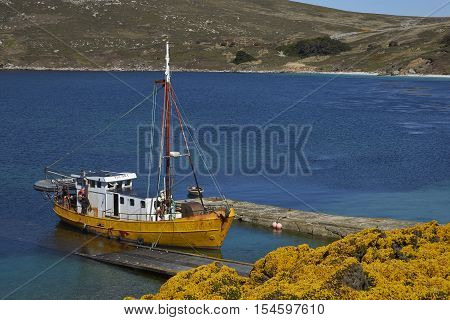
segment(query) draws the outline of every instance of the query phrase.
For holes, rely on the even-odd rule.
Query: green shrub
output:
[[[334,55],[345,51],[352,50],[349,44],[333,39],[329,37],[319,37],[317,38],[300,40],[296,43],[280,46],[276,49],[285,52],[283,53],[289,56],[299,56],[303,58],[320,55]]]
[[[443,37],[441,41],[441,44],[445,47],[450,47],[450,33],[449,33]]]
[[[379,47],[381,46],[375,43],[370,43],[369,45],[368,43],[367,50],[367,51],[371,51],[377,49],[381,48]]]
[[[390,47],[397,47],[399,45],[398,42],[393,40],[394,41],[390,41],[388,45]]]
[[[254,61],[256,60],[254,57],[244,51],[240,50],[238,51],[237,51],[235,59],[234,58],[232,62],[237,65],[243,63]]]

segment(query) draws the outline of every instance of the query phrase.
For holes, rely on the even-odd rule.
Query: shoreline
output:
[[[329,75],[358,76],[400,78],[404,77],[413,78],[437,78],[450,79],[450,75],[438,74],[415,74],[393,75],[374,72],[350,71],[332,72],[334,71],[299,71],[277,70],[226,70],[204,69],[192,69],[174,68],[171,72],[181,72],[212,73],[227,73],[260,74],[287,74],[310,75]],[[0,72],[21,71],[38,72],[38,71],[61,72],[163,72],[164,70],[160,68],[87,68],[65,67],[56,68],[42,67],[21,67],[17,66],[11,67],[6,67],[0,68]]]
[[[314,236],[331,239],[340,239],[347,235],[361,231],[368,228],[376,228],[384,231],[389,230],[414,226],[420,222],[411,221],[388,218],[354,217],[306,211],[253,203],[251,202],[227,199],[229,205],[235,209],[236,215],[236,220],[271,228],[273,222],[281,222],[284,230],[292,231]],[[215,205],[223,200],[215,198],[204,198],[205,205]]]

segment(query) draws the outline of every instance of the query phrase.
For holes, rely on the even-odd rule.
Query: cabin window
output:
[[[124,204],[124,198],[122,197],[120,197],[120,204]]]
[[[141,208],[145,208],[145,201],[141,201]]]
[[[97,188],[101,188],[101,181],[97,181]]]
[[[89,185],[91,188],[95,188],[96,182],[92,180],[89,180]]]
[[[130,186],[131,184],[131,180],[126,180],[125,183],[126,186]]]
[[[134,206],[135,202],[134,199],[130,199],[130,206]]]

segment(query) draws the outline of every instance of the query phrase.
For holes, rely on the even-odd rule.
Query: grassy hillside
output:
[[[353,13],[281,0],[175,0],[167,1],[145,0],[138,1],[120,0],[44,0],[38,1],[0,0],[0,66],[7,67],[87,68],[160,69],[163,65],[163,42],[169,38],[173,46],[173,63],[175,68],[185,69],[238,70],[274,70],[299,71],[303,70],[344,71],[374,71],[392,73],[418,72],[423,73],[450,74],[449,49],[443,42],[444,37],[450,33],[450,18],[418,18]],[[303,40],[326,36],[350,44],[351,50],[329,56],[310,56],[303,59],[299,56],[286,55],[276,49]],[[232,63],[240,50],[253,56],[256,60],[238,64]]]

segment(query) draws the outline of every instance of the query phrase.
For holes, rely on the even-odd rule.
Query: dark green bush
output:
[[[367,51],[371,51],[377,49],[381,48],[379,47],[381,46],[375,43],[370,43],[369,45],[368,43]]]
[[[450,33],[446,35],[442,38],[441,43],[444,47],[450,47]]]
[[[394,41],[390,41],[388,45],[390,47],[397,47],[399,45],[398,42],[393,40]]]
[[[334,55],[345,51],[352,50],[349,44],[333,39],[329,37],[319,37],[317,38],[300,40],[296,43],[280,46],[276,49],[285,52],[283,53],[289,56],[299,56],[302,58],[319,55]]]
[[[255,61],[256,59],[252,56],[244,51],[240,50],[238,51],[237,51],[235,59],[233,59],[233,63],[238,65],[239,64],[247,62]]]

